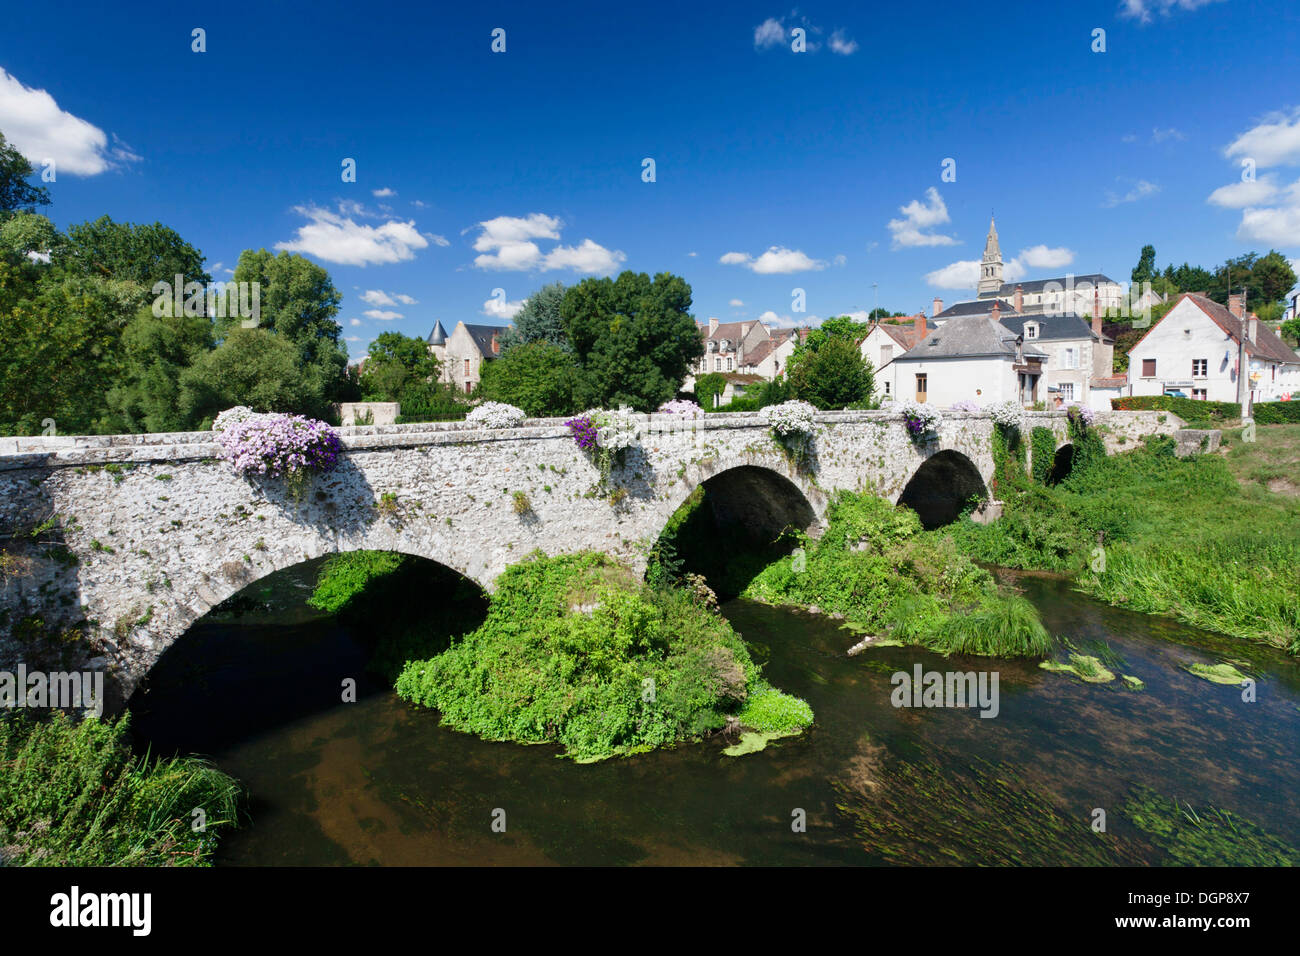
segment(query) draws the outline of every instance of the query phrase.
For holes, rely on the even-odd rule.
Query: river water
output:
[[[811,730],[741,757],[725,756],[722,736],[672,749],[583,766],[557,756],[557,747],[488,742],[440,726],[437,712],[410,706],[364,669],[369,652],[363,635],[300,604],[316,574],[312,564],[267,579],[267,595],[276,608],[234,619],[205,618],[168,653],[130,704],[138,748],[205,755],[247,787],[249,822],[223,838],[217,865],[704,864],[1061,863],[1168,863],[1170,851],[1130,821],[1143,794],[1168,811],[1176,799],[1204,814],[1210,805],[1257,824],[1291,849],[1300,846],[1300,666],[1279,652],[1100,604],[1051,579],[1018,580],[1051,632],[1081,647],[1104,640],[1114,671],[1140,678],[1145,687],[1089,683],[1021,661],[941,657],[916,648],[882,647],[847,656],[857,637],[822,617],[735,599],[722,607],[777,687],[807,699],[817,715]],[[924,670],[997,671],[1000,695],[998,716],[982,719],[976,709],[893,707],[891,674]],[[1257,680],[1255,702],[1243,702],[1241,687],[1211,684],[1185,670],[1187,664],[1228,658]],[[358,680],[357,702],[342,702],[343,679]],[[1104,811],[1106,837],[1092,832]]]

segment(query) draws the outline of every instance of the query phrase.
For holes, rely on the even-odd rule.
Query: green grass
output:
[[[773,691],[761,682],[761,670],[728,622],[688,590],[666,585],[653,589],[604,554],[585,553],[551,558],[539,554],[509,568],[499,577],[484,623],[437,656],[408,661],[395,683],[398,695],[417,704],[437,708],[448,725],[489,739],[561,744],[567,757],[588,761],[670,745],[721,729],[751,701],[755,721],[791,727],[812,721],[806,704]]]
[[[761,733],[784,733],[802,729],[813,722],[812,708],[803,700],[784,693],[765,684],[761,684],[752,691],[737,716],[741,724]]]
[[[90,717],[76,723],[58,711],[40,720],[20,712],[0,718],[0,863],[12,865],[70,866],[208,866],[220,834],[235,825],[239,796],[238,783],[212,766],[195,758],[154,759],[133,757],[128,742],[128,718],[105,722]],[[196,808],[206,815],[204,831],[194,831]]]
[[[1080,589],[1116,605],[1146,613],[1166,615],[1200,627],[1300,652],[1300,502],[1294,495],[1274,494],[1248,478],[1257,470],[1291,460],[1300,444],[1300,426],[1259,426],[1255,444],[1230,440],[1227,453],[1176,459],[1169,439],[1152,440],[1134,451],[1106,457],[1054,488],[1031,488],[1007,497],[1004,517],[986,526],[966,521],[943,531],[967,557],[1003,566],[1061,572],[1074,576]]]
[[[743,596],[776,604],[818,607],[824,611],[842,614],[849,626],[876,636],[924,646],[938,652],[998,656],[1045,656],[1051,644],[1034,608],[1022,598],[1000,593],[991,575],[960,554],[952,538],[923,530],[915,513],[870,495],[840,492],[828,508],[826,529],[819,539],[804,541],[803,571],[790,556],[766,566],[750,583]]]

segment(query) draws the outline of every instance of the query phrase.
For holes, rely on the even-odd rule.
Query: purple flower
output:
[[[257,474],[280,478],[291,477],[309,471],[328,472],[337,465],[342,448],[338,434],[325,423],[301,415],[276,414],[256,414],[228,425],[218,435],[218,440],[237,474],[246,475]]]

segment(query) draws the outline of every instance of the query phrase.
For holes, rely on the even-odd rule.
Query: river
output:
[[[807,699],[817,715],[811,730],[740,758],[724,755],[724,737],[585,766],[557,757],[558,748],[489,742],[439,726],[438,713],[406,704],[364,669],[368,651],[363,636],[301,604],[316,574],[310,563],[263,582],[272,607],[239,619],[205,617],[164,657],[130,705],[137,746],[155,753],[203,753],[247,787],[249,822],[223,838],[216,865],[786,864],[1170,862],[1170,849],[1132,825],[1134,800],[1184,801],[1202,813],[1210,804],[1259,825],[1292,849],[1300,845],[1300,666],[1280,652],[1100,604],[1056,580],[1028,577],[1015,582],[1038,608],[1050,632],[1083,647],[1104,640],[1116,672],[1138,677],[1145,687],[1089,683],[1021,661],[942,657],[916,648],[882,647],[847,656],[857,637],[825,618],[736,599],[721,607],[777,687]],[[894,708],[892,673],[931,670],[997,671],[1000,712],[991,720],[962,708]],[[1231,657],[1257,680],[1255,702],[1242,701],[1242,688],[1209,683],[1184,668]],[[342,703],[341,681],[358,679],[358,701]],[[1106,837],[1092,832],[1104,810]]]

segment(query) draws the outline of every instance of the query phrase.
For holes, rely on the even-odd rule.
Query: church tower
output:
[[[978,287],[978,299],[994,298],[999,295],[1003,282],[1003,265],[996,228],[992,217],[984,251]]]

